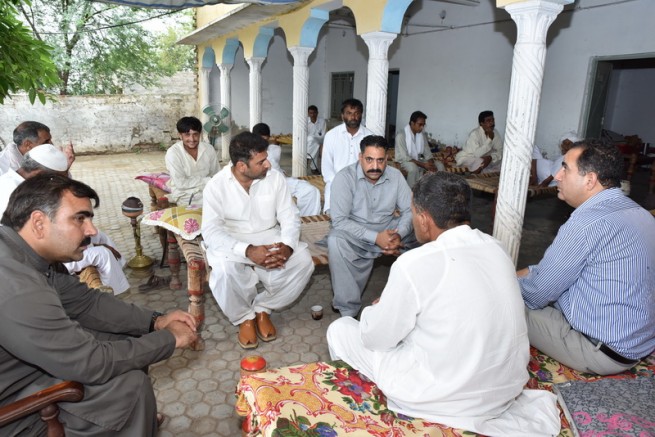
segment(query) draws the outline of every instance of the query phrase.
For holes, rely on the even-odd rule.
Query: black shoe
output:
[[[340,311],[332,305],[331,304],[331,308],[334,313],[336,313],[340,314]]]

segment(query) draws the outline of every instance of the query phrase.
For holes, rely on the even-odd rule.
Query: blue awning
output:
[[[135,7],[163,9],[181,9],[218,4],[239,4],[248,3],[262,5],[278,5],[295,3],[299,0],[89,0],[92,1],[97,1]]]

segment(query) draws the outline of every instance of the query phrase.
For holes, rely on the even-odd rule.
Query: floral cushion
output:
[[[186,240],[193,240],[201,233],[202,209],[200,205],[190,205],[188,206],[177,206],[165,209],[154,211],[147,214],[143,218],[142,223],[155,226],[160,226],[180,236]]]
[[[249,435],[306,437],[333,437],[350,434],[364,436],[410,436],[459,437],[477,435],[468,431],[448,427],[421,419],[407,417],[393,412],[387,408],[386,398],[376,385],[341,361],[320,362],[269,370],[244,377],[237,388],[236,410],[239,415],[246,417],[244,427],[250,431]],[[596,380],[600,377],[575,371],[540,353],[532,348],[528,369],[531,377],[526,387],[552,390],[552,384],[573,380]],[[655,370],[655,356],[651,356],[632,369],[610,378],[631,378],[644,375],[652,375]],[[573,436],[573,430],[563,413],[560,436]]]
[[[170,174],[163,172],[157,173],[145,173],[135,177],[135,179],[141,180],[166,192],[166,193],[170,193],[171,191],[167,184],[170,178]]]

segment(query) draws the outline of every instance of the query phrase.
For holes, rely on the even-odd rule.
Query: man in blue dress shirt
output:
[[[598,140],[584,140],[574,144],[564,157],[562,166],[555,176],[558,188],[558,197],[576,209],[564,225],[538,265],[531,266],[518,272],[519,281],[526,306],[530,343],[541,351],[574,369],[604,375],[619,373],[632,367],[655,350],[655,220],[652,215],[622,193],[619,187],[623,168],[623,158],[615,146]]]

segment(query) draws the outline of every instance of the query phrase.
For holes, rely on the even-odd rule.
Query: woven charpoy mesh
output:
[[[325,214],[322,215],[308,216],[301,217],[302,224],[300,240],[306,242],[312,256],[313,261],[316,266],[328,264],[327,244],[325,246],[316,244],[319,240],[324,240],[330,228],[330,216]]]

